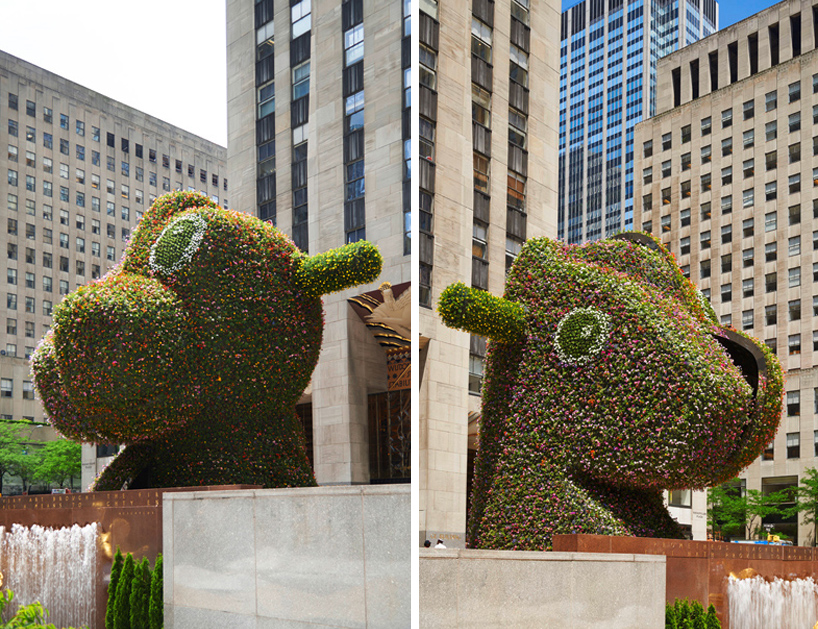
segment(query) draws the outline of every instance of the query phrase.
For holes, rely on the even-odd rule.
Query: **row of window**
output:
[[[18,138],[19,130],[18,121],[8,118],[8,131],[10,136]],[[75,133],[81,137],[85,137],[85,122],[76,119],[75,124]],[[36,127],[26,126],[26,140],[32,142],[36,142]],[[26,114],[31,117],[36,117],[36,104],[32,101],[26,101]],[[91,139],[96,142],[101,142],[101,132],[99,127],[91,126]],[[130,154],[130,141],[126,138],[120,138],[120,148],[123,153]],[[53,115],[51,108],[43,107],[43,120],[48,123],[52,123]],[[106,142],[108,147],[115,148],[116,144],[116,135],[107,131]],[[65,130],[69,129],[69,116],[60,113],[60,128]],[[53,149],[53,134],[44,133],[44,147]],[[171,165],[171,156],[162,153],[161,162],[163,167],[169,169]],[[157,163],[157,149],[148,149],[148,162]],[[135,158],[143,159],[144,150],[141,144],[135,143]],[[61,151],[68,155],[69,149],[69,141],[61,138],[60,143]],[[208,175],[206,170],[200,168],[199,176],[201,183],[207,183]],[[9,93],[9,109],[18,110],[11,104],[17,102],[17,95]],[[179,159],[175,159],[175,169],[177,173],[183,173],[183,162]],[[219,183],[219,175],[214,172],[211,176],[211,185],[218,187]],[[187,175],[192,178],[196,174],[193,164],[187,164]],[[84,160],[85,146],[78,145],[77,153],[78,158]],[[94,152],[96,156],[95,164],[99,166],[99,152]],[[226,178],[223,182],[224,190],[228,190]]]
[[[799,80],[788,85],[788,103],[794,103],[801,100],[801,84]],[[776,109],[778,105],[778,94],[775,90],[766,94],[764,99],[765,105],[765,111],[769,112]],[[755,114],[755,103],[754,98],[744,102],[742,107],[743,121],[753,119]],[[721,111],[721,128],[730,128],[733,124],[733,107]],[[679,131],[681,145],[691,142],[692,125],[688,124],[681,127]],[[712,131],[712,117],[708,116],[702,119],[700,125],[701,138],[709,135]],[[671,149],[673,145],[673,133],[669,132],[662,135],[661,142],[661,150],[666,151]],[[653,140],[646,140],[643,145],[643,153],[645,158],[653,156]],[[818,93],[818,72],[812,76],[812,93]],[[796,112],[789,117],[798,115],[800,120],[800,112]]]
[[[14,393],[13,380],[8,378],[0,378],[0,398],[12,398]],[[31,400],[35,399],[33,381],[23,381],[22,394],[22,399]]]
[[[800,162],[802,156],[801,141],[786,146],[787,163],[792,164]],[[772,171],[776,169],[778,164],[778,149],[765,153],[764,162],[766,171]],[[755,175],[754,157],[742,161],[742,172],[745,179]],[[692,168],[691,152],[680,155],[680,172],[684,173]],[[701,165],[712,163],[712,145],[706,145],[701,148]],[[672,173],[672,160],[667,160],[661,163],[661,178],[669,178]],[[724,185],[732,183],[732,164],[722,168],[722,181]],[[653,183],[653,166],[643,168],[642,178],[645,185]],[[702,173],[701,178],[701,190],[705,191],[710,189],[712,173]],[[722,156],[732,155],[732,137],[722,141]],[[753,135],[752,131],[745,133],[745,148],[753,147]],[[814,136],[812,144],[813,156],[818,155],[818,136]],[[770,123],[771,133],[771,139],[775,139],[775,123]],[[818,124],[818,104],[816,106],[814,122]]]

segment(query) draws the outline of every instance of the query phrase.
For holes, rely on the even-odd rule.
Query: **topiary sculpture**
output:
[[[206,197],[195,193],[175,193],[158,198],[136,228],[120,263],[101,279],[71,293],[54,309],[53,326],[36,350],[31,363],[37,387],[53,426],[69,438],[92,443],[119,443],[128,445],[97,478],[95,490],[244,483],[269,487],[315,485],[303,445],[303,433],[293,408],[309,381],[320,351],[323,325],[321,295],[377,279],[383,261],[376,248],[365,240],[311,257],[301,253],[284,233],[247,214],[220,209]]]
[[[779,421],[783,379],[777,359],[765,346],[736,331],[720,327],[711,305],[681,272],[670,253],[654,237],[630,234],[578,247],[542,238],[528,241],[508,274],[504,299],[456,283],[443,291],[438,309],[446,325],[491,337],[484,370],[483,405],[468,531],[470,547],[504,549],[547,549],[555,532],[680,537],[680,530],[663,505],[661,489],[702,488],[727,481],[754,460],[773,438]]]

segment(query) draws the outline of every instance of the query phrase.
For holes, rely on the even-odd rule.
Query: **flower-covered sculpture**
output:
[[[377,279],[383,261],[375,246],[363,241],[311,257],[301,253],[284,233],[247,214],[220,209],[204,195],[176,192],[156,200],[135,230],[120,263],[101,279],[70,293],[54,310],[53,327],[39,345],[31,362],[37,387],[53,426],[69,438],[85,442],[128,444],[96,480],[95,490],[244,483],[268,487],[315,485],[294,406],[310,380],[320,350],[323,325],[321,295]]]
[[[709,303],[679,269],[670,253],[654,238],[641,234],[629,234],[576,247],[542,238],[528,241],[508,274],[504,299],[456,283],[443,291],[438,309],[446,325],[491,338],[484,371],[483,407],[468,529],[470,547],[504,549],[547,549],[555,533],[578,533],[678,537],[681,531],[663,505],[662,489],[703,488],[727,481],[754,460],[775,435],[780,416],[782,384],[780,364],[767,347],[734,330],[721,328]]]

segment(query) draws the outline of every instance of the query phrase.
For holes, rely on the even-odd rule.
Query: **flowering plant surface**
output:
[[[773,438],[781,415],[782,373],[776,358],[764,345],[736,331],[719,327],[713,308],[681,272],[672,255],[652,236],[628,234],[575,247],[547,239],[530,239],[508,273],[504,298],[473,296],[476,291],[455,284],[444,291],[439,309],[446,325],[490,336],[482,391],[483,405],[468,532],[471,547],[506,549],[548,549],[554,533],[583,533],[678,537],[681,531],[662,504],[662,489],[703,488],[734,478]],[[487,297],[503,306],[492,330],[492,306]],[[477,297],[487,306],[471,315],[471,305]]]
[[[294,407],[308,383],[319,353],[324,325],[320,295],[377,279],[383,261],[375,246],[363,241],[311,257],[300,252],[286,235],[248,214],[224,210],[197,193],[179,192],[159,198],[141,220],[119,264],[104,277],[71,293],[55,308],[53,328],[40,343],[31,361],[36,384],[52,424],[67,437],[87,442],[128,444],[96,481],[96,490],[243,483],[271,487],[315,484],[303,446],[303,434]]]

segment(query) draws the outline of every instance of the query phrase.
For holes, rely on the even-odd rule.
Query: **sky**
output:
[[[719,21],[720,29],[731,25],[765,9],[778,3],[773,0],[723,0],[719,2]]]
[[[0,0],[0,49],[15,56],[223,146],[227,144],[226,101],[226,53],[225,0],[73,0]]]

